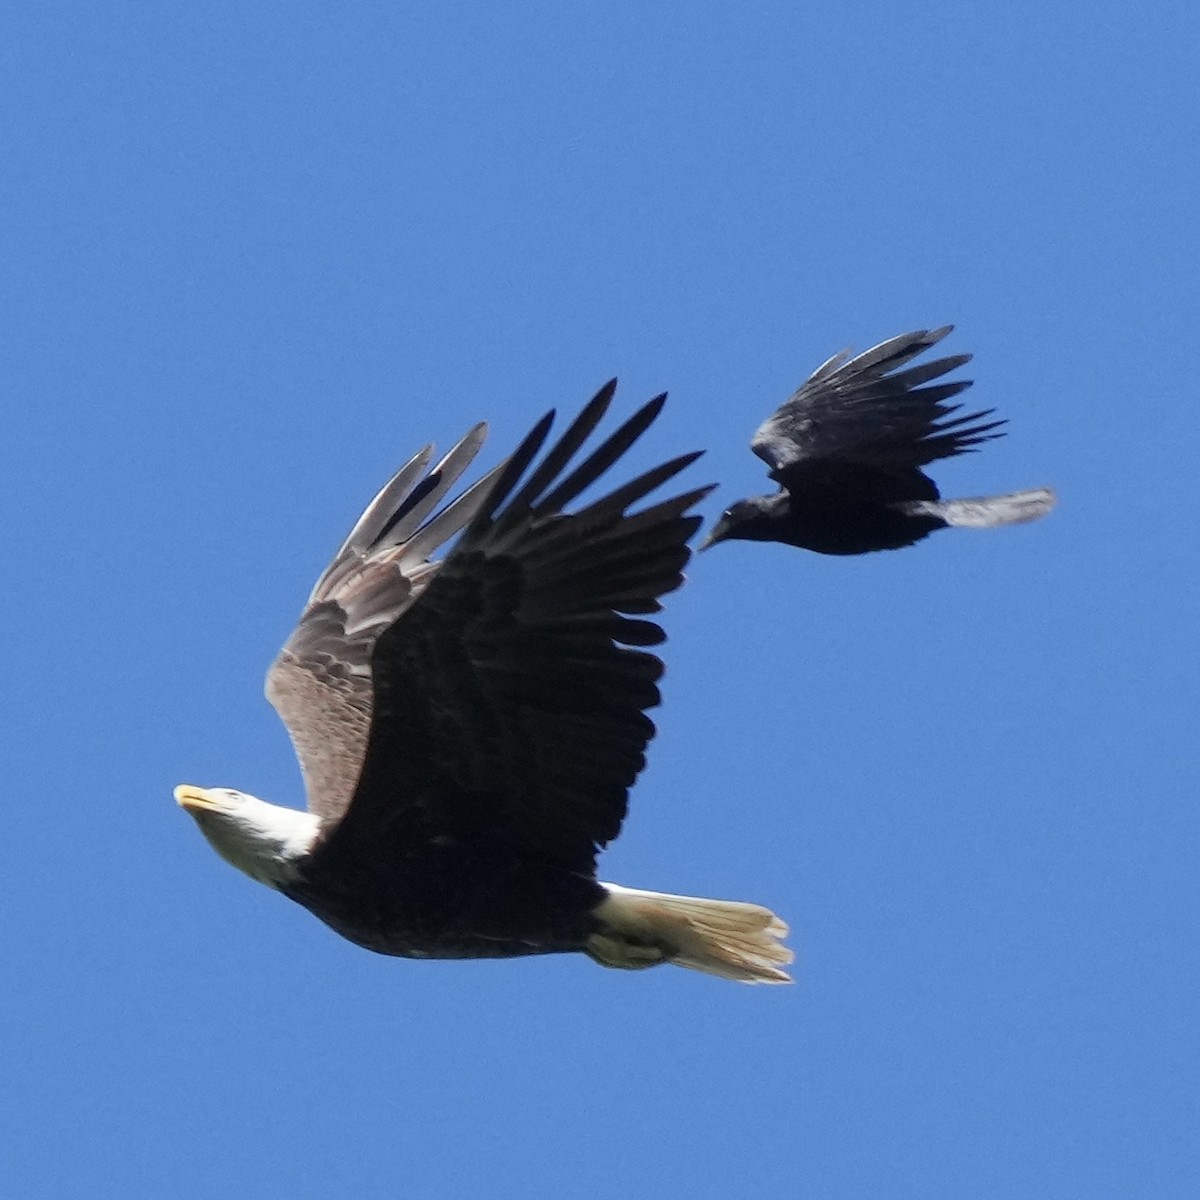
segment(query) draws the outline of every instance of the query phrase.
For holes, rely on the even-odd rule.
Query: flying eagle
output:
[[[417,958],[489,958],[578,951],[609,967],[641,968],[667,962],[747,983],[788,981],[784,922],[758,905],[655,893],[597,881],[596,854],[618,834],[654,728],[645,711],[658,704],[662,660],[646,650],[666,637],[654,619],[662,596],[678,588],[700,518],[689,512],[711,489],[701,487],[631,512],[631,508],[699,457],[692,453],[667,461],[572,513],[564,510],[623,455],[659,414],[665,395],[650,401],[576,465],[578,453],[609,407],[616,381],[604,387],[535,465],[555,415],[543,417],[509,460],[439,508],[484,441],[486,426],[478,424],[429,472],[432,446],[416,454],[373,499],[318,582],[296,628],[268,673],[266,692],[289,731],[306,779],[307,811],[278,806],[234,790],[179,786],[174,795],[219,854],[242,871],[296,901],[353,943],[384,954]],[[439,561],[432,553],[461,532],[456,545]]]
[[[741,500],[726,509],[700,547],[726,540],[776,541],[830,555],[851,555],[905,547],[944,527],[985,528],[1033,521],[1049,512],[1056,502],[1053,491],[1045,487],[994,496],[942,500],[937,486],[922,469],[934,461],[972,451],[984,442],[1001,436],[1002,420],[988,421],[992,408],[954,417],[961,405],[945,403],[972,385],[968,379],[930,384],[971,360],[967,353],[899,369],[943,339],[953,326],[917,331],[891,338],[852,358],[848,349],[827,360],[754,434],[750,448],[769,465],[769,476],[780,485],[777,493]]]

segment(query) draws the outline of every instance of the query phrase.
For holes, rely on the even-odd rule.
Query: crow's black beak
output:
[[[728,521],[722,516],[713,526],[698,544],[696,548],[698,552],[706,550],[716,543],[725,539],[728,533],[729,525]]]

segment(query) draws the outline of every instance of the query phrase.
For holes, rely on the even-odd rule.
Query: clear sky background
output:
[[[2,273],[4,636],[0,1192],[7,1197],[786,1197],[1189,1197],[1200,1195],[1196,731],[1199,12],[1194,4],[562,4],[45,3],[9,10],[0,39],[4,101]],[[582,957],[441,965],[372,957],[221,863],[170,797],[174,783],[225,784],[299,804],[300,777],[260,681],[317,574],[373,490],[418,446],[490,419],[494,463],[546,407],[574,408],[615,373],[623,412],[663,388],[673,397],[632,466],[698,447],[710,452],[689,478],[721,482],[708,514],[765,483],[746,441],[758,421],[832,351],[951,321],[947,352],[975,352],[973,401],[1011,418],[1010,437],[937,472],[951,495],[1054,483],[1062,503],[1040,526],[942,534],[910,551],[841,562],[780,547],[725,545],[700,558],[667,611],[669,670],[657,741],[603,875],[629,884],[768,902],[792,922],[798,985],[750,989],[670,968],[639,974],[603,971]]]

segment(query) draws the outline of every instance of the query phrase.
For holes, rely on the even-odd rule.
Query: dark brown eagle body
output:
[[[349,940],[378,953],[409,958],[500,958],[582,950],[599,927],[594,911],[606,895],[593,874],[578,873],[498,844],[489,838],[438,832],[439,822],[420,832],[410,827],[392,842],[383,837],[367,855],[322,850],[301,866],[300,881],[280,889]],[[389,868],[383,872],[376,867],[385,861]]]

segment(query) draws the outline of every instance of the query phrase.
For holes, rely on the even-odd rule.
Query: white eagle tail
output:
[[[668,962],[727,979],[748,983],[786,983],[792,980],[783,968],[794,960],[793,952],[780,942],[789,930],[786,924],[769,909],[755,904],[658,893],[604,883],[608,895],[593,912],[602,926],[586,943],[586,953],[603,965],[633,970]]]

